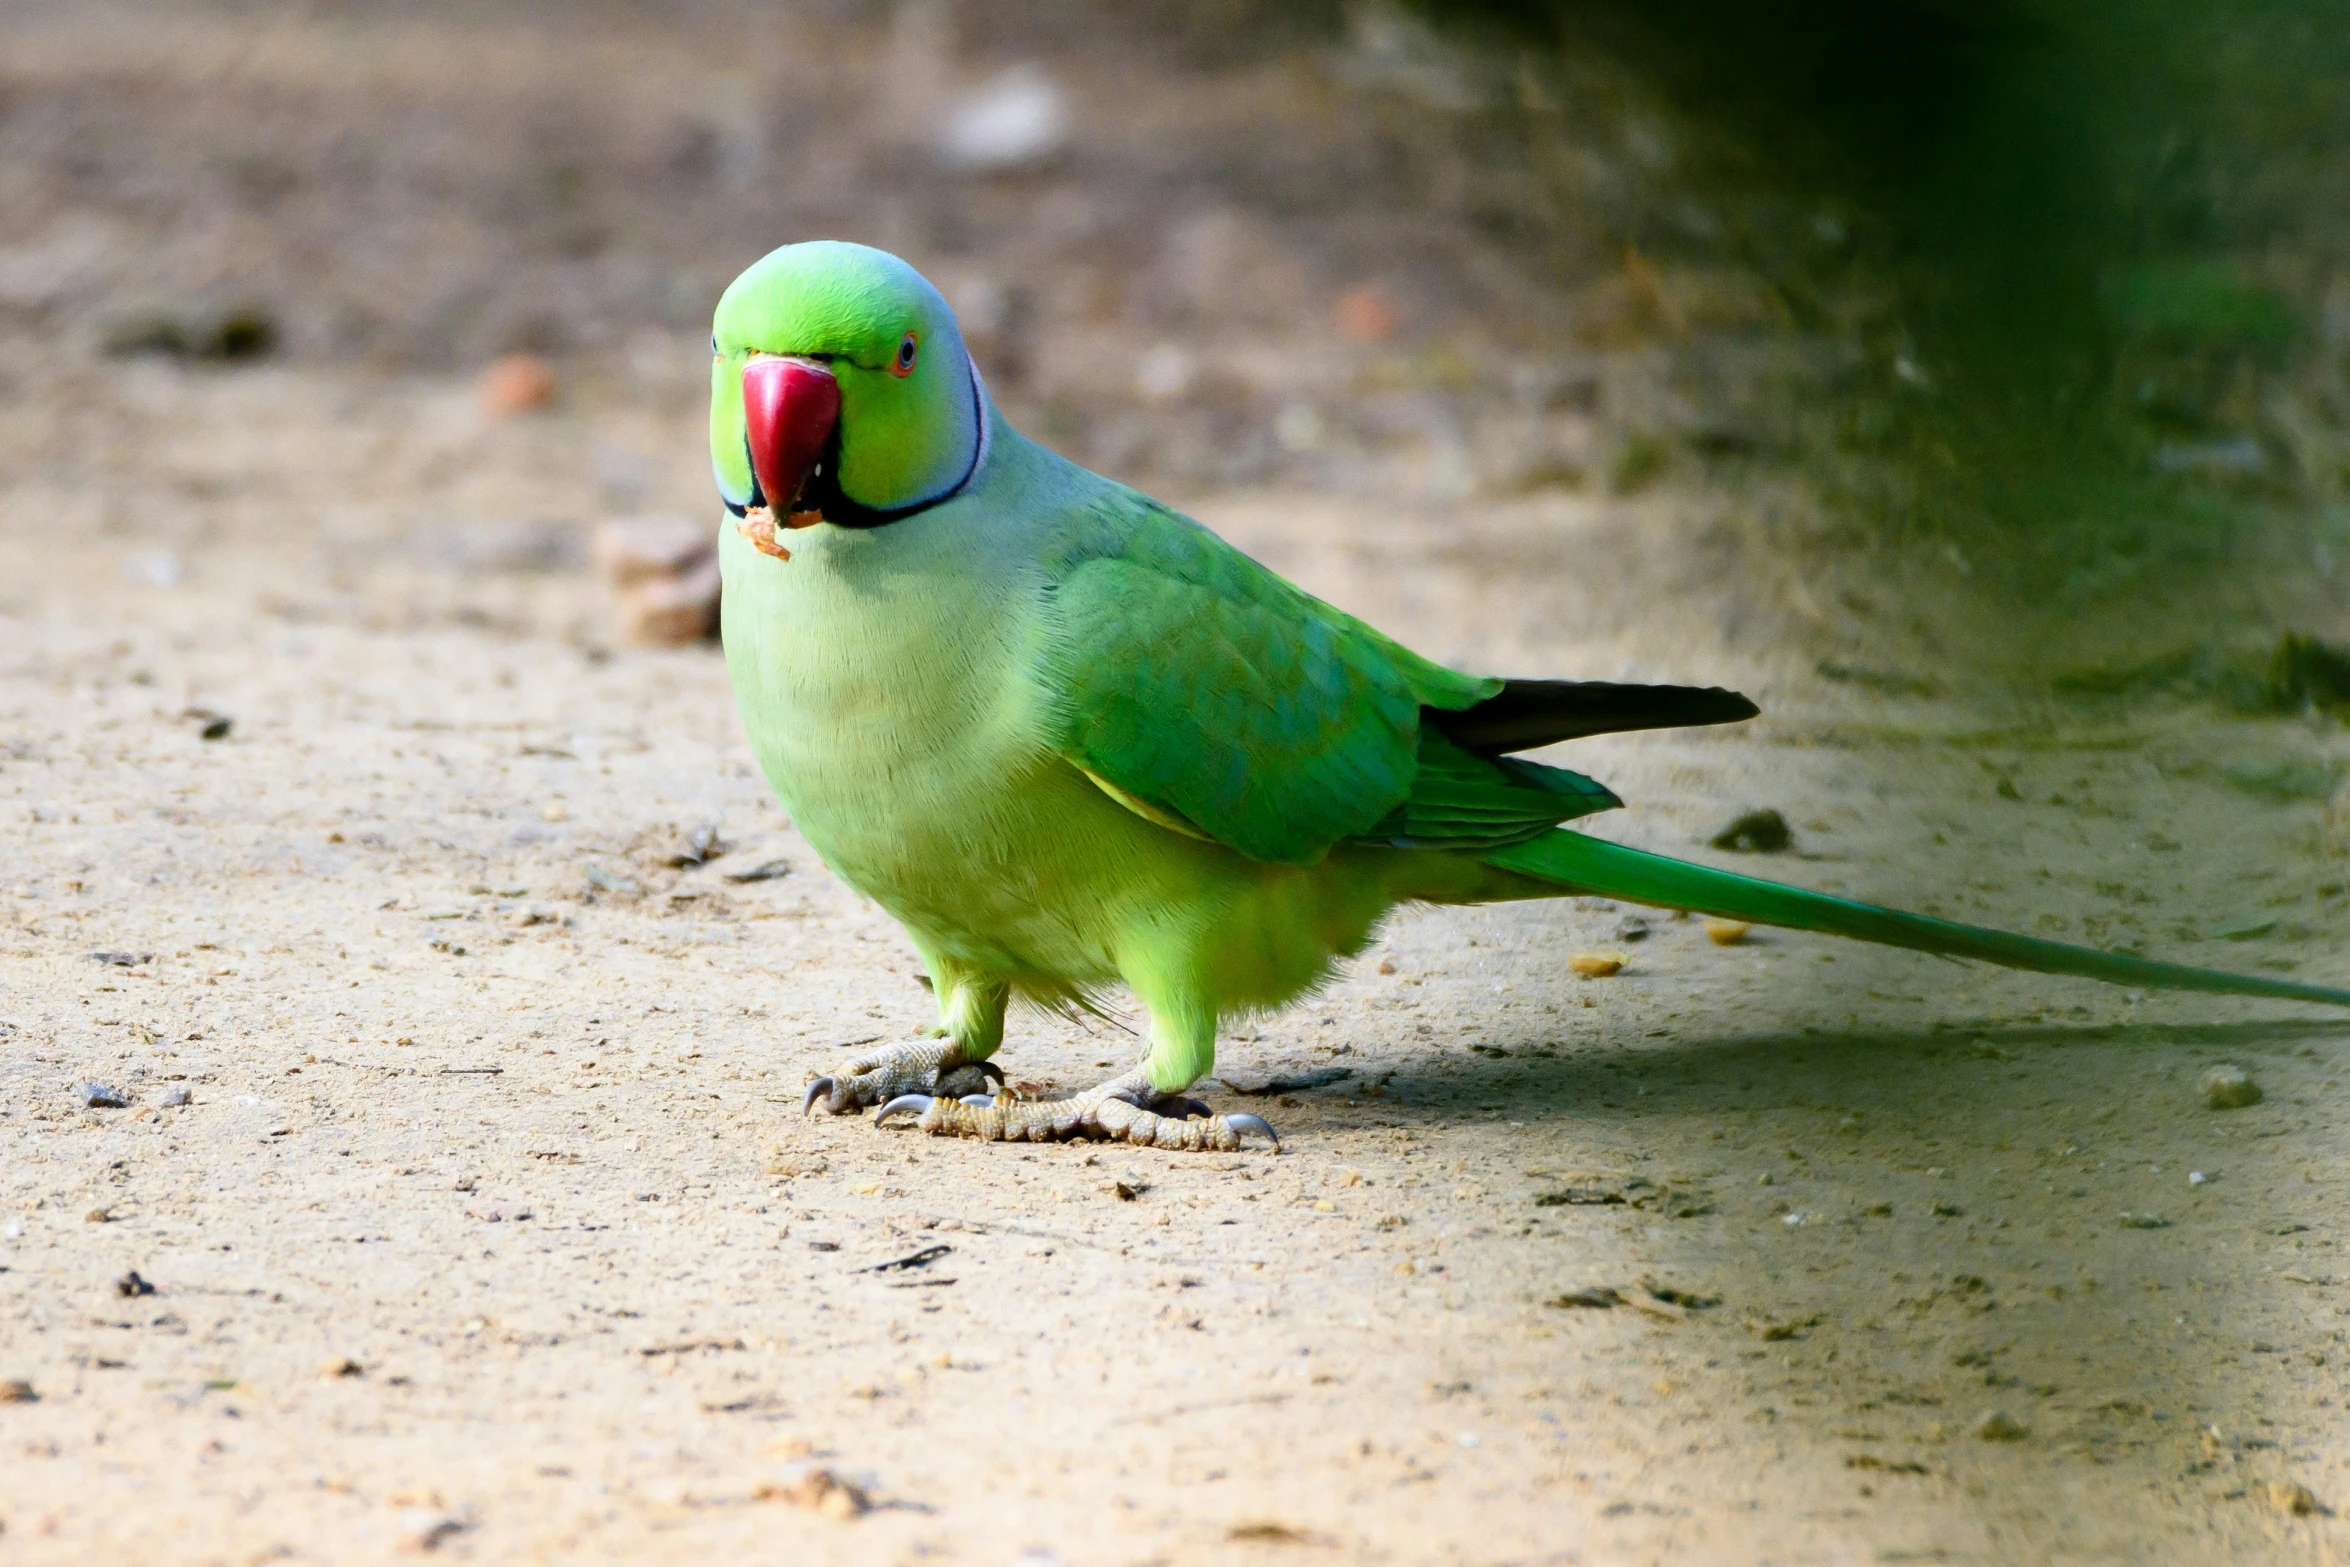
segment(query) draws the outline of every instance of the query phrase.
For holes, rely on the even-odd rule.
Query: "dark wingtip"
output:
[[[1721,688],[1528,679],[1510,679],[1497,695],[1458,711],[1425,710],[1425,719],[1465,748],[1490,754],[1526,750],[1595,734],[1740,722],[1758,716],[1760,708],[1744,695]]]

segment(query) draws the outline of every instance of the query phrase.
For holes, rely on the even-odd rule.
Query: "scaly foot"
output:
[[[909,1094],[940,1095],[952,1100],[967,1095],[984,1099],[991,1082],[1000,1086],[1003,1072],[989,1061],[964,1061],[959,1041],[950,1037],[880,1047],[856,1056],[808,1084],[802,1110],[808,1114],[822,1102],[832,1115],[847,1114]]]
[[[1241,1147],[1244,1134],[1259,1133],[1279,1149],[1279,1138],[1267,1121],[1251,1113],[1217,1115],[1199,1101],[1157,1091],[1139,1068],[1072,1097],[1055,1100],[1017,1100],[1004,1095],[959,1097],[913,1091],[891,1099],[876,1118],[877,1125],[899,1114],[915,1115],[918,1129],[937,1135],[960,1135],[988,1140],[1049,1141],[1081,1137],[1116,1140],[1180,1151],[1233,1151]]]

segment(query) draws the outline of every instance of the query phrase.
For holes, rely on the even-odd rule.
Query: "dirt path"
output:
[[[454,388],[155,373],[121,377],[85,406],[162,478],[209,473],[222,500],[127,521],[20,484],[0,512],[0,784],[9,985],[0,1032],[0,1379],[26,1379],[38,1401],[0,1404],[0,1551],[25,1563],[371,1561],[423,1546],[485,1560],[1748,1561],[2339,1560],[2346,1526],[2291,1499],[2347,1505],[2340,1024],[2290,1008],[2146,997],[1765,933],[1717,948],[1693,924],[1574,904],[1408,917],[1330,994],[1225,1045],[1227,1083],[1310,1082],[1262,1099],[1288,1151],[1202,1158],[955,1144],[797,1116],[799,1084],[852,1041],[906,1036],[929,1018],[906,943],[824,871],[763,794],[712,653],[607,653],[570,533],[448,534],[398,498],[402,474],[460,472],[475,514],[523,493],[556,507],[612,428],[575,417],[485,430]],[[1744,642],[1669,514],[1581,504],[1395,519],[1266,494],[1201,504],[1235,538],[1430,652],[1518,670],[1717,678],[1755,692],[1768,716],[1737,734],[1590,742],[1574,755],[1635,803],[1601,830],[1683,852],[1745,805],[1786,809],[1799,851],[1767,865],[1806,883],[2211,962],[2340,975],[2344,875],[2289,781],[2341,743],[2292,726],[2022,709],[1986,695],[1897,700],[1824,683]],[[1122,1034],[1029,1019],[1006,1056],[1017,1076],[1073,1085],[1132,1048]],[[2200,1107],[2196,1075],[2221,1060],[2249,1066],[2267,1097],[2226,1114]],[[793,1504],[812,1462],[870,1493],[859,1519]],[[1630,956],[1619,978],[1576,980],[1564,954],[1603,945]],[[728,850],[701,869],[665,863],[710,822]],[[691,429],[642,428],[642,449],[692,451]],[[81,1082],[124,1089],[128,1108],[82,1108]]]

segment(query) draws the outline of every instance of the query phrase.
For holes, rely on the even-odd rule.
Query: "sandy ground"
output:
[[[574,529],[442,529],[417,484],[464,516],[574,508],[612,441],[696,463],[694,434],[608,405],[493,426],[457,384],[132,367],[81,387],[64,418],[102,424],[155,505],[21,482],[0,494],[0,946],[0,1372],[33,1395],[0,1405],[0,1555],[24,1563],[372,1561],[422,1549],[488,1561],[1422,1562],[2340,1560],[2350,1527],[2294,1502],[2350,1506],[2340,1021],[2291,1007],[2145,996],[1768,933],[1718,948],[1689,923],[1588,903],[1408,915],[1327,995],[1226,1041],[1222,1080],[1278,1122],[1285,1152],[1202,1157],[953,1143],[797,1114],[800,1084],[855,1042],[908,1036],[930,1018],[908,944],[801,844],[754,774],[714,651],[613,651]],[[1746,863],[1812,885],[2193,960],[2343,978],[2344,880],[2298,777],[2332,766],[2341,739],[2291,724],[2035,706],[1987,690],[1908,699],[1824,681],[1744,632],[1698,521],[1570,497],[1393,512],[1268,492],[1196,497],[1201,515],[1311,586],[1437,655],[1515,671],[1716,679],[1748,688],[1767,715],[1736,732],[1586,742],[1569,753],[1634,803],[1597,830],[1690,854],[1738,808],[1783,808],[1798,852]],[[1018,1078],[1075,1087],[1134,1048],[1116,1028],[1028,1018],[1003,1057]],[[2250,1068],[2266,1099],[2226,1113],[2200,1105],[2197,1074],[2223,1060]],[[796,1504],[812,1464],[868,1492],[860,1518]],[[1577,980],[1565,955],[1604,946],[1630,957],[1615,979]],[[667,863],[706,824],[727,850],[699,869]],[[83,1108],[82,1082],[121,1088],[126,1108]]]

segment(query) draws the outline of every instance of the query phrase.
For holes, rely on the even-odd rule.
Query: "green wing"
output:
[[[1148,818],[1170,817],[1256,860],[1312,864],[1342,839],[1431,848],[1489,848],[1520,841],[1564,819],[1617,802],[1595,783],[1555,769],[1477,757],[1421,726],[1422,709],[1461,710],[1497,694],[1504,682],[1457,673],[1432,663],[1285,581],[1189,520],[1130,491],[1115,491],[1090,505],[1046,564],[1048,600],[1035,672],[1054,710],[1060,753]]]

